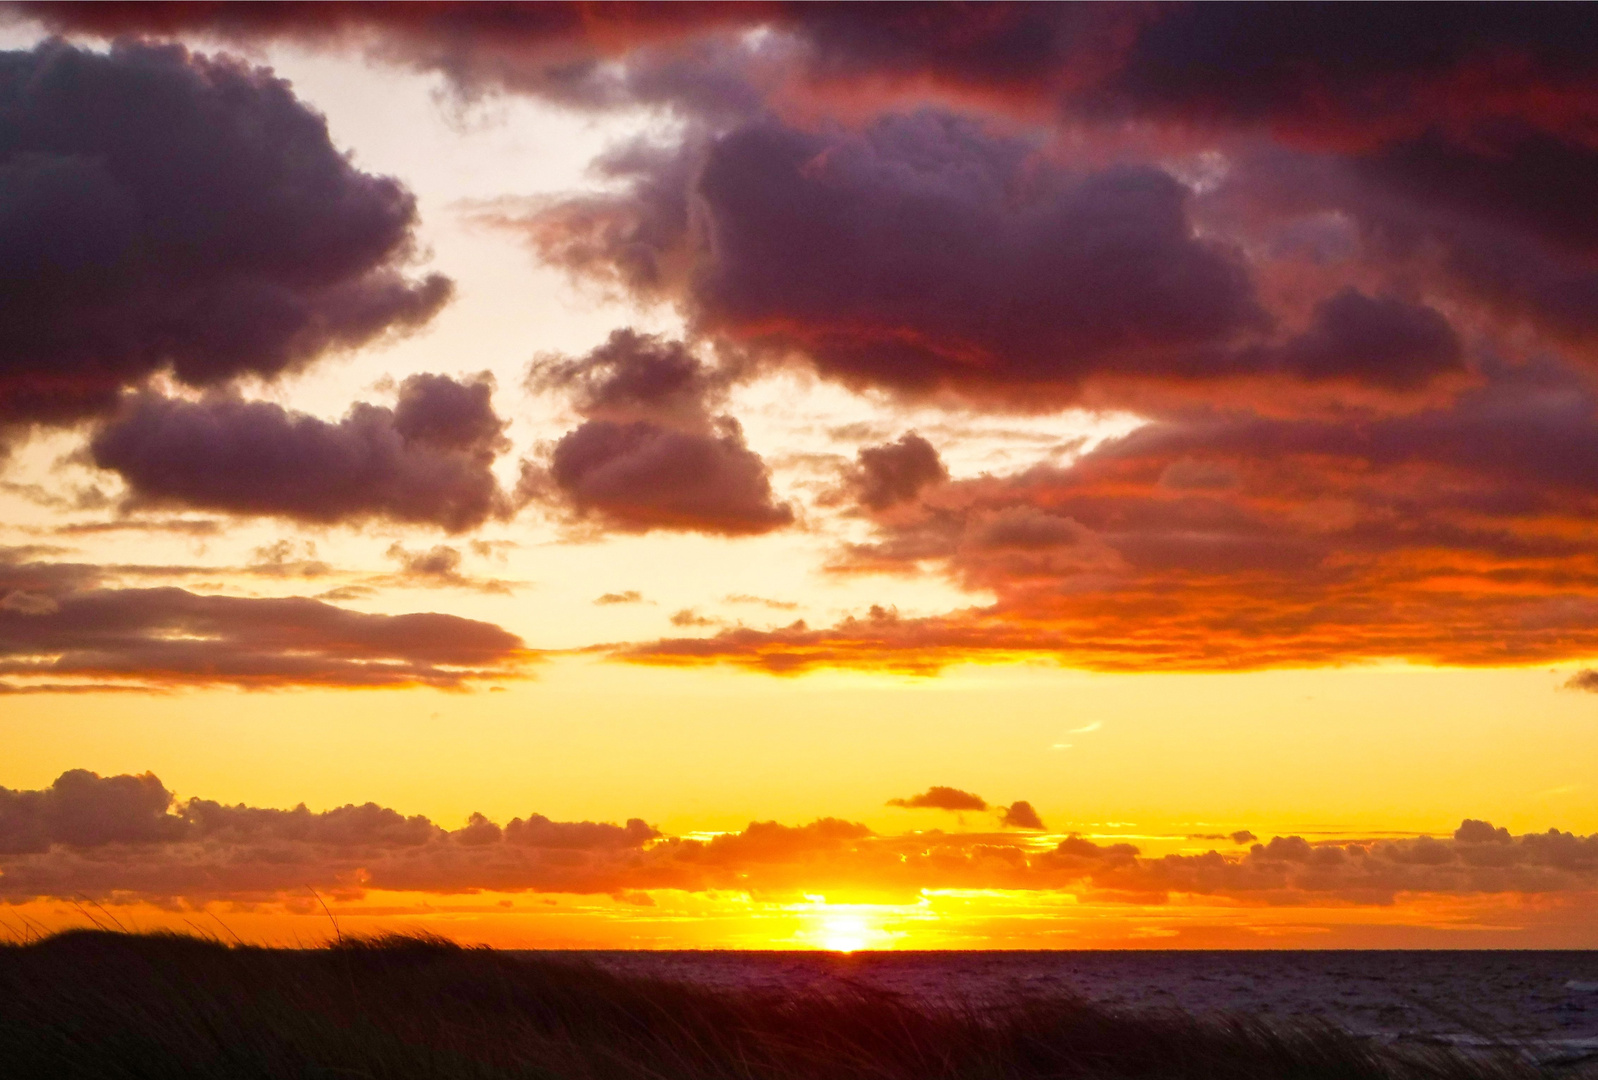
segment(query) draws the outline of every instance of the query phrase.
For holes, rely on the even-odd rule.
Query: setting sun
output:
[[[822,917],[818,931],[818,936],[823,948],[832,952],[849,953],[866,948],[873,935],[873,931],[864,916],[839,914]]]

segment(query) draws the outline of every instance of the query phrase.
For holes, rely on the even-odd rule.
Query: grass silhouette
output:
[[[1243,1015],[1213,1021],[1175,1012],[1115,1012],[1072,998],[1013,999],[935,1008],[864,989],[816,994],[717,991],[658,980],[619,976],[557,957],[513,956],[414,934],[350,939],[317,949],[272,949],[169,934],[126,934],[95,929],[0,946],[0,1075],[10,1080],[97,1078],[464,1080],[1019,1080],[1054,1078],[1097,1080],[1513,1080],[1598,1074],[1540,1068],[1518,1057],[1468,1058],[1443,1048],[1400,1052],[1322,1025],[1273,1026]]]

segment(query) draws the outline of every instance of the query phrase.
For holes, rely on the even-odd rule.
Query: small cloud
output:
[[[1000,812],[1002,826],[1008,827],[1042,831],[1046,826],[1028,801],[1018,800]]]
[[[678,627],[707,627],[717,625],[716,620],[702,616],[693,608],[684,608],[673,614],[670,618],[671,624]]]
[[[1563,689],[1578,691],[1598,693],[1598,670],[1592,669],[1584,669],[1575,673],[1562,685]]]
[[[329,601],[340,602],[363,599],[373,595],[377,590],[369,586],[359,585],[348,585],[334,588],[315,595],[314,599]]]
[[[628,590],[627,591],[606,593],[595,599],[593,603],[600,606],[641,603],[643,598],[639,590]]]
[[[412,551],[405,548],[399,541],[395,541],[385,552],[386,556],[399,562],[405,574],[426,578],[458,579],[462,555],[458,549],[445,545],[437,545],[425,551]]]
[[[1062,742],[1058,743],[1051,744],[1050,750],[1057,750],[1055,751],[1070,749],[1074,745],[1071,743]]]
[[[1094,732],[1102,728],[1102,721],[1094,721],[1082,727],[1071,729],[1070,734],[1082,734]]]
[[[953,811],[986,811],[989,807],[985,800],[978,795],[948,786],[932,786],[925,792],[906,798],[889,799],[886,805],[904,808],[919,809],[923,808]]]
[[[1236,844],[1241,845],[1257,842],[1258,838],[1255,834],[1250,831],[1245,829],[1235,831],[1229,834],[1229,838]]]
[[[723,602],[733,604],[749,604],[760,605],[777,610],[796,610],[800,605],[796,602],[775,600],[748,594],[730,594],[722,598]]]

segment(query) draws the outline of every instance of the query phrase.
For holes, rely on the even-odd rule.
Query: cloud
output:
[[[52,687],[162,690],[191,686],[233,686],[242,688],[430,686],[454,690],[487,680],[516,678],[534,657],[518,637],[492,624],[438,613],[390,615],[359,613],[307,598],[253,598],[196,594],[179,588],[109,588],[101,584],[102,570],[94,566],[29,561],[0,557],[0,681],[10,693],[46,685]]]
[[[386,556],[397,561],[401,567],[398,573],[367,575],[359,587],[373,588],[391,585],[464,588],[486,593],[510,594],[517,583],[491,578],[476,577],[462,571],[463,555],[459,549],[446,545],[436,545],[424,550],[407,549],[397,540],[385,552]]]
[[[1597,652],[1598,565],[1593,562],[1598,495],[1589,463],[1598,440],[1598,394],[1584,375],[1554,365],[1497,369],[1484,384],[1437,405],[1399,414],[1305,415],[1197,408],[1160,417],[1124,437],[1104,442],[1066,467],[1044,466],[941,484],[875,517],[875,538],[841,547],[833,564],[841,572],[940,572],[960,588],[994,595],[994,603],[913,619],[882,611],[822,628],[800,623],[772,630],[730,629],[708,638],[641,643],[618,651],[619,658],[662,665],[727,663],[781,674],[828,666],[930,672],[951,663],[1040,659],[1101,670],[1228,670],[1325,664],[1383,658],[1465,665],[1572,661]]]
[[[1028,801],[1020,800],[1001,810],[1001,824],[1006,827],[1034,830],[1042,831],[1046,828],[1040,817]]]
[[[425,324],[450,296],[451,285],[443,276],[407,277],[414,254],[415,200],[398,181],[361,172],[331,142],[324,119],[295,98],[285,81],[229,58],[192,55],[180,47],[119,43],[103,55],[51,40],[31,50],[0,53],[0,108],[10,118],[0,139],[0,323],[0,424],[64,423],[111,410],[122,390],[165,368],[189,386],[211,387],[247,374],[268,378],[301,367],[327,351],[350,348]]]
[[[592,603],[603,606],[608,605],[641,603],[645,601],[639,590],[628,590],[620,593],[606,593],[595,599]]]
[[[1371,298],[1350,287],[1316,305],[1312,322],[1304,333],[1286,343],[1276,355],[1281,368],[1308,380],[1346,378],[1399,389],[1418,386],[1443,373],[1463,371],[1463,346],[1449,322],[1432,307],[1413,305],[1393,297]]]
[[[581,357],[549,356],[536,361],[530,366],[526,382],[532,393],[564,393],[574,410],[589,419],[605,419],[621,422],[647,421],[690,428],[703,427],[726,391],[727,375],[704,364],[684,343],[623,328],[612,332],[607,341]]]
[[[730,594],[723,597],[723,602],[733,604],[750,604],[763,606],[775,610],[791,611],[800,607],[799,603],[791,601],[785,601],[746,594]]]
[[[912,500],[928,485],[948,481],[949,473],[933,445],[914,431],[904,433],[896,442],[862,448],[858,453],[856,471],[851,478],[860,503],[873,510],[884,510],[896,503]]]
[[[1564,689],[1598,693],[1598,671],[1591,669],[1583,669],[1571,676],[1563,685]]]
[[[985,811],[989,805],[980,796],[951,787],[934,785],[925,792],[906,798],[895,798],[888,801],[887,805],[905,808],[926,808],[953,811]]]
[[[693,608],[684,608],[674,613],[669,620],[673,626],[682,627],[700,627],[717,625],[716,620],[702,616]]]
[[[741,427],[731,415],[714,415],[726,378],[700,362],[682,343],[621,329],[588,355],[574,359],[546,358],[532,366],[528,385],[537,391],[565,393],[585,421],[554,443],[546,468],[532,468],[523,480],[526,495],[605,530],[638,533],[660,530],[685,531],[732,536],[765,533],[794,523],[793,509],[775,498],[765,462],[746,445]]]
[[[490,890],[604,894],[653,890],[728,891],[761,897],[838,890],[864,895],[918,896],[926,889],[995,889],[1069,893],[1104,902],[1157,903],[1174,896],[1220,897],[1242,904],[1391,904],[1400,898],[1427,895],[1586,894],[1598,889],[1598,839],[1556,830],[1516,836],[1482,821],[1466,820],[1453,836],[1319,842],[1281,835],[1242,852],[1152,857],[1126,842],[1099,843],[1075,834],[1040,852],[1011,834],[922,832],[891,836],[833,817],[794,827],[767,820],[704,840],[665,835],[636,817],[623,824],[555,821],[535,813],[500,824],[476,813],[458,830],[372,803],[350,804],[320,812],[228,805],[200,797],[179,802],[154,775],[105,777],[75,769],[44,790],[0,790],[0,896],[14,903],[38,897],[86,897],[105,902],[147,901],[196,906],[215,900],[262,902],[310,887],[354,898],[374,889],[456,893]]]
[[[1167,174],[1150,167],[1116,167],[1092,173],[1070,173],[1041,158],[1032,145],[949,114],[882,117],[858,132],[801,130],[759,120],[711,141],[697,170],[662,156],[633,162],[634,208],[611,204],[608,217],[649,220],[668,176],[690,178],[705,244],[687,230],[656,230],[651,265],[691,262],[682,275],[639,274],[613,260],[631,257],[639,242],[611,247],[610,262],[588,241],[594,218],[557,205],[524,222],[529,237],[548,259],[648,292],[664,291],[681,302],[696,328],[778,354],[801,353],[824,374],[857,387],[880,386],[915,395],[951,389],[968,395],[1017,399],[1021,387],[1060,395],[1094,372],[1177,373],[1204,367],[1204,352],[1261,323],[1248,276],[1234,253],[1196,237],[1187,216],[1188,190]]]
[[[579,518],[592,518],[611,531],[643,533],[655,530],[691,531],[732,536],[764,533],[793,524],[793,509],[774,499],[764,461],[744,444],[741,428],[727,417],[716,434],[701,434],[664,428],[642,421],[622,425],[608,420],[589,420],[556,443],[548,474]]]
[[[178,506],[246,515],[267,515],[316,524],[350,523],[376,519],[463,531],[510,513],[511,503],[490,471],[496,457],[507,445],[490,401],[492,382],[485,375],[462,383],[441,375],[411,375],[401,384],[394,408],[356,403],[339,423],[331,423],[269,403],[216,395],[194,402],[144,393],[129,399],[119,413],[95,431],[88,450],[95,465],[117,472],[128,486],[133,507]]]
[[[1256,835],[1250,831],[1246,830],[1238,830],[1228,834],[1228,838],[1234,843],[1239,845],[1252,843],[1258,840]]]

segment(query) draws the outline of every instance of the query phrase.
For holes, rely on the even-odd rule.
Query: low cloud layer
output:
[[[313,887],[351,898],[373,889],[454,893],[490,890],[610,894],[649,889],[722,890],[765,896],[840,889],[901,898],[928,889],[1064,890],[1086,898],[1147,904],[1179,896],[1221,897],[1245,904],[1390,904],[1402,896],[1589,893],[1598,889],[1598,839],[1555,830],[1519,836],[1469,818],[1450,837],[1313,842],[1298,836],[1276,837],[1242,851],[1144,857],[1135,845],[1070,835],[1042,847],[998,833],[880,835],[857,823],[827,817],[799,827],[761,821],[705,841],[667,836],[636,818],[623,825],[554,821],[534,813],[499,825],[478,814],[457,830],[370,803],[323,811],[266,809],[197,799],[180,802],[152,775],[106,777],[75,769],[44,790],[0,792],[0,895],[12,902],[53,896],[198,905],[213,900],[261,901]]]
[[[243,515],[268,515],[321,525],[377,519],[401,523],[431,525],[456,533],[509,513],[513,505],[490,471],[496,456],[509,445],[491,403],[492,381],[486,375],[467,381],[426,374],[407,377],[392,408],[358,402],[335,424],[269,403],[216,395],[196,402],[145,394],[135,396],[91,437],[90,454],[95,465],[117,472],[129,488],[131,505],[192,508]]]
[[[303,597],[271,598],[203,595],[177,588],[122,588],[105,585],[99,567],[31,560],[25,552],[0,556],[0,693],[115,689],[157,691],[196,686],[361,688],[418,686],[457,689],[487,680],[516,678],[534,657],[518,637],[492,624],[439,613],[389,615],[361,613]]]

